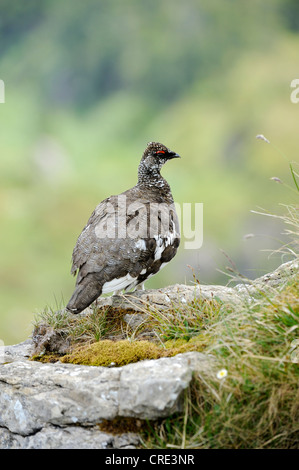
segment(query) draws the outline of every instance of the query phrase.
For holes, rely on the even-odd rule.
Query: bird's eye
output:
[[[155,153],[157,154],[165,154],[165,151],[161,150],[160,150]]]

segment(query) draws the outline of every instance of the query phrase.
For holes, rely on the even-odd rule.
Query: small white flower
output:
[[[220,380],[225,378],[226,377],[228,372],[227,371],[226,369],[222,369],[218,371],[216,375],[219,380],[220,378]]]
[[[262,140],[265,141],[265,142],[270,144],[270,142],[264,135],[260,134],[259,133],[256,137],[256,139]]]

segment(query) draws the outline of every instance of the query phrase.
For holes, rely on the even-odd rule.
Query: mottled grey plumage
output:
[[[74,313],[79,313],[87,307],[103,293],[124,290],[129,290],[144,282],[147,278],[158,272],[163,265],[168,262],[175,256],[180,240],[179,224],[170,188],[165,179],[161,176],[160,171],[164,163],[168,160],[180,156],[160,143],[150,141],[145,150],[138,168],[138,182],[134,187],[117,196],[111,196],[100,203],[95,209],[78,239],[72,255],[72,275],[78,273],[74,292],[66,308]]]

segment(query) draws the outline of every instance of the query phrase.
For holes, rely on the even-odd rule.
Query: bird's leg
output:
[[[113,297],[115,295],[120,295],[122,293],[123,289],[119,289],[121,290],[117,290],[113,291],[113,295],[112,293]]]
[[[136,290],[140,290],[144,291],[145,289],[144,282],[142,283],[137,285]]]

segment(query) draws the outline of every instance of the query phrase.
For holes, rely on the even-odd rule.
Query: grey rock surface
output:
[[[133,433],[128,433],[121,435],[113,435],[100,431],[97,426],[86,428],[83,427],[67,426],[63,428],[51,425],[47,425],[43,428],[32,435],[24,436],[12,433],[6,428],[0,428],[0,449],[88,449],[135,448],[139,443],[139,438],[137,434]]]
[[[28,360],[32,352],[32,343],[31,338],[19,344],[4,346],[0,346],[0,365],[3,364],[12,362],[17,361],[23,361]]]
[[[149,317],[149,315],[140,313],[137,313],[133,314],[125,314],[123,318],[123,319],[131,329],[136,329],[144,324]]]
[[[234,287],[237,293],[242,294],[253,295],[258,294],[262,292],[266,292],[278,288],[282,288],[293,278],[298,275],[299,267],[299,260],[297,259],[284,263],[272,272],[258,278],[251,282],[246,282],[239,284]]]
[[[272,289],[283,287],[292,277],[298,275],[299,264],[299,260],[293,260],[279,266],[276,270],[252,281],[245,279],[240,283],[233,287],[217,285],[189,285],[177,284],[160,289],[140,290],[127,294],[100,298],[96,301],[99,307],[111,306],[115,308],[121,308],[146,313],[148,307],[166,310],[172,307],[182,306],[197,299],[213,299],[217,298],[224,302],[234,305],[253,300],[252,297],[258,295],[262,292],[266,292]]]
[[[29,361],[30,342],[25,342],[18,346],[8,347],[7,354],[2,354],[7,360],[0,365],[0,448],[105,448],[134,447],[138,441],[138,436],[130,433],[116,437],[100,431],[96,425],[104,419],[112,420],[117,417],[134,417],[150,419],[167,416],[180,409],[182,392],[190,383],[193,372],[209,373],[213,359],[208,356],[195,352],[180,354],[174,357],[143,361],[117,368],[109,368],[57,363],[52,364]]]

